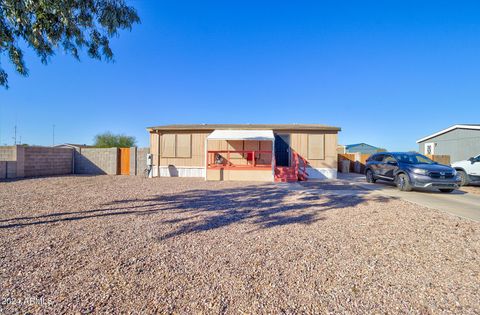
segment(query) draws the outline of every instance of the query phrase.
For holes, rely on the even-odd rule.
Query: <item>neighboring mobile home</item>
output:
[[[153,156],[153,176],[203,177],[207,180],[289,181],[304,180],[308,178],[336,178],[337,172],[337,135],[341,128],[314,124],[275,124],[271,125],[249,124],[199,124],[197,125],[172,125],[152,127],[147,129],[150,133],[150,151]]]
[[[449,155],[451,162],[466,160],[472,157],[478,156],[480,153],[480,124],[458,124],[418,140],[419,148],[419,152],[429,155]]]
[[[345,153],[353,153],[370,154],[374,154],[374,153],[386,151],[385,149],[377,147],[364,143],[359,143],[355,144],[350,144],[345,146]]]

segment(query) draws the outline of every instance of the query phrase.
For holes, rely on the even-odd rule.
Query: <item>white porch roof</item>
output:
[[[259,140],[274,141],[274,135],[272,130],[215,130],[206,138],[209,140]]]

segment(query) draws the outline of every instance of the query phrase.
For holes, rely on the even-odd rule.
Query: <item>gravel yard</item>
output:
[[[69,176],[0,182],[0,313],[12,314],[25,313],[214,313],[429,313],[480,314],[480,224],[391,198],[371,195],[361,190],[350,196],[318,192],[342,190],[334,185],[313,184],[315,193],[307,186],[293,191],[285,185],[221,182],[205,182],[201,179],[167,178],[148,179],[118,176]]]
[[[460,187],[462,188],[460,190],[465,192],[473,194],[477,194],[480,195],[480,185],[478,184],[472,184],[472,185]]]

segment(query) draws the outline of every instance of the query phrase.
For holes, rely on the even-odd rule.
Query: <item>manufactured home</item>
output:
[[[195,125],[171,125],[151,127],[147,128],[150,134],[150,152],[153,156],[152,176],[163,176],[200,177],[210,180],[276,181],[289,181],[306,180],[310,178],[325,179],[332,179],[337,177],[337,157],[338,133],[341,129],[336,127],[314,124],[274,124],[270,125],[258,124],[199,124]]]
[[[353,144],[345,145],[345,152],[343,153],[352,153],[371,154],[369,155],[379,152],[386,151],[385,149],[374,146],[369,144],[363,143],[356,143],[358,144]]]
[[[449,155],[451,162],[466,160],[472,157],[478,156],[480,153],[480,124],[458,124],[437,132],[416,141],[419,146],[419,152],[430,155]]]

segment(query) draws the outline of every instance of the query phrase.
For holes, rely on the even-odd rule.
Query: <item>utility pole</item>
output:
[[[56,146],[55,145],[55,124],[53,124],[52,129],[52,147]]]
[[[14,139],[13,137],[14,141],[14,145],[17,145],[17,125],[15,125],[14,128]]]

